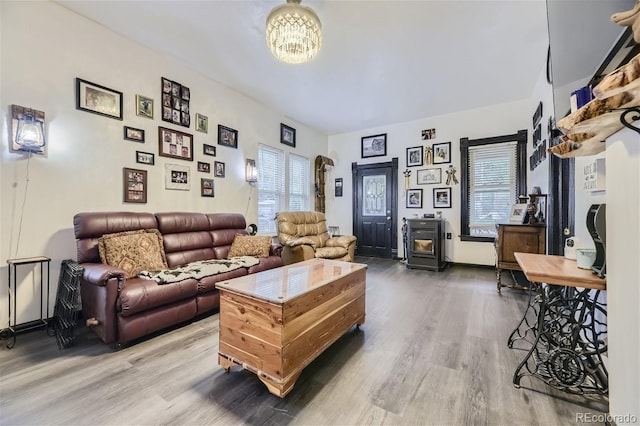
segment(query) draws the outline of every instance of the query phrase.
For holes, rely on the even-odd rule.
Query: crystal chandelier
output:
[[[266,40],[274,56],[282,62],[295,64],[308,62],[314,58],[320,49],[322,41],[321,26],[320,20],[313,10],[300,4],[301,0],[287,0],[287,4],[275,7],[268,15],[266,29]]]

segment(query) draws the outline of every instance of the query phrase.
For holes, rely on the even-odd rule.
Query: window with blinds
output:
[[[276,228],[274,220],[276,212],[284,210],[285,202],[285,175],[284,152],[265,145],[259,145],[258,150],[258,229],[260,234],[276,235]]]
[[[310,163],[308,158],[293,154],[289,154],[288,163],[288,206],[290,211],[300,211],[309,210],[310,198]]]

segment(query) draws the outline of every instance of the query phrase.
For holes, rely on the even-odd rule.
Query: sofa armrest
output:
[[[83,267],[83,275],[82,277],[85,282],[91,284],[98,286],[105,286],[109,280],[114,278],[123,283],[125,279],[125,273],[122,269],[105,264],[89,263],[84,263],[80,265]]]
[[[288,247],[294,247],[304,245],[308,245],[315,249],[316,245],[314,241],[314,240],[311,239],[306,237],[302,237],[297,239],[287,241],[284,245]]]
[[[346,236],[333,237],[328,239],[325,244],[326,247],[342,247],[348,250],[350,245],[356,243],[356,237],[351,235],[344,235]]]
[[[272,243],[270,247],[269,254],[272,256],[277,256],[281,257],[282,255],[283,246],[281,244],[277,243]]]

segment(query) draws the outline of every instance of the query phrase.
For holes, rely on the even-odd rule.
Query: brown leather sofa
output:
[[[279,242],[282,246],[282,258],[285,265],[315,258],[322,258],[352,262],[354,259],[356,243],[356,237],[351,235],[330,237],[328,231],[325,214],[321,212],[311,211],[290,211],[276,213],[276,223]]]
[[[202,313],[213,311],[219,307],[219,293],[215,286],[217,282],[277,267],[283,266],[279,245],[271,245],[268,257],[261,257],[256,265],[198,279],[191,278],[173,283],[160,285],[155,281],[138,277],[126,278],[123,269],[102,263],[98,248],[99,238],[104,235],[129,231],[157,229],[161,233],[167,265],[171,268],[196,261],[225,258],[237,234],[246,235],[246,220],[241,214],[224,213],[208,214],[184,212],[158,213],[112,212],[77,213],[74,217],[74,230],[77,243],[77,260],[84,269],[81,285],[82,313],[94,332],[106,343],[123,344],[167,327],[187,321]]]

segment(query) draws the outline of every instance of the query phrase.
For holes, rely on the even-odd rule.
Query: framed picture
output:
[[[206,155],[212,156],[216,156],[216,147],[212,145],[203,144],[203,154]]]
[[[218,144],[221,145],[236,148],[238,147],[238,131],[234,129],[222,125],[218,125]]]
[[[361,157],[365,158],[382,156],[386,156],[387,150],[387,134],[381,134],[377,135],[363,137],[361,139]]]
[[[445,187],[441,188],[433,188],[433,208],[451,208],[451,187]]]
[[[154,103],[153,99],[140,95],[136,95],[136,115],[148,118],[153,119],[154,113]]]
[[[197,168],[198,172],[209,173],[210,173],[210,163],[197,161]]]
[[[139,142],[144,143],[145,141],[145,132],[143,129],[139,129],[126,126],[124,126],[124,139],[127,140]]]
[[[282,123],[280,125],[280,133],[281,143],[289,146],[296,147],[296,130],[293,128]]]
[[[422,140],[428,140],[435,139],[436,135],[436,129],[434,128],[432,129],[426,129],[421,131],[421,136]]]
[[[170,129],[159,126],[158,134],[159,142],[159,155],[161,156],[185,160],[189,161],[193,161],[193,135]]]
[[[441,169],[437,168],[432,168],[430,169],[422,169],[417,171],[417,184],[421,185],[436,184],[440,184],[442,180],[442,173]]]
[[[423,189],[408,189],[406,196],[406,208],[422,208],[422,199]]]
[[[411,147],[406,149],[406,155],[407,167],[422,166],[423,162],[422,147],[418,146],[419,147]]]
[[[191,179],[189,166],[185,166],[173,164],[165,164],[165,189],[182,190],[190,190],[190,179]]]
[[[123,201],[129,203],[147,203],[147,171],[143,170],[128,168],[123,168]]]
[[[162,120],[178,125],[186,127],[190,127],[190,89],[179,83],[163,77],[161,79],[163,109]]]
[[[153,153],[144,152],[140,151],[136,151],[136,162],[142,164],[150,165],[154,165],[155,163],[155,157]]]
[[[208,117],[198,113],[196,113],[196,131],[199,131],[204,133],[208,133]]]
[[[433,164],[442,164],[451,162],[451,142],[433,144]]]
[[[343,195],[343,178],[336,178],[335,181],[335,197],[342,197]]]
[[[527,216],[527,206],[526,202],[521,204],[514,204],[511,206],[509,223],[517,224],[523,224]]]
[[[214,163],[214,176],[224,178],[225,176],[225,163],[216,161]]]
[[[201,178],[201,196],[204,197],[214,197],[214,181],[213,179],[209,179]]]
[[[120,120],[123,119],[123,93],[79,78],[76,78],[76,109],[77,109]]]

